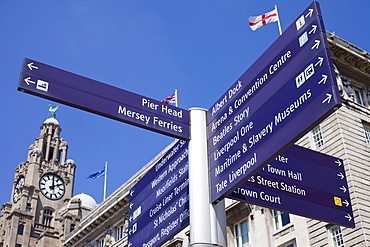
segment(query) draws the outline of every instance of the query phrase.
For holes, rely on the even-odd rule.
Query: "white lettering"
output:
[[[153,104],[155,103],[150,102],[150,100],[145,98],[142,98],[142,106],[146,106],[148,108],[153,110],[157,110],[158,108],[158,104]]]
[[[275,117],[275,126],[277,125],[289,116],[293,111],[299,107],[308,100],[311,96],[312,95],[310,89],[309,89],[303,94],[295,101],[288,107],[282,112],[279,112]]]
[[[239,79],[238,82],[238,84],[233,88],[228,91],[229,99],[233,97],[233,95],[235,95],[242,87],[242,83]]]
[[[273,74],[288,60],[291,56],[291,52],[290,50],[288,51],[283,55],[280,58],[276,63],[271,65],[269,69],[269,73],[272,75]]]
[[[249,148],[250,148],[257,143],[264,137],[267,135],[272,133],[273,131],[273,122],[272,122],[269,124],[258,133],[250,137],[248,143],[249,141]]]
[[[133,111],[130,110],[125,107],[119,106],[118,109],[118,113],[121,114],[122,114],[130,118],[142,121],[148,124],[150,120],[150,117],[140,113]]]
[[[277,204],[281,204],[281,200],[280,196],[272,196],[265,193],[267,192],[262,191],[261,190],[260,195],[261,200],[266,201]]]
[[[226,102],[227,104],[227,95],[226,95],[219,101],[221,102],[217,102],[215,106],[212,107],[212,116],[214,116],[225,104]]]

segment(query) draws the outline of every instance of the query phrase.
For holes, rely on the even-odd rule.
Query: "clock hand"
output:
[[[53,177],[52,180],[52,185],[48,187],[52,190],[54,190],[55,186],[55,182]]]

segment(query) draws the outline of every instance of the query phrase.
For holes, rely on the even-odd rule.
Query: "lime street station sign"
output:
[[[348,227],[355,227],[353,212],[343,162],[341,159],[298,146],[294,145],[283,153],[279,155],[256,174],[251,177],[242,185],[227,196],[232,199],[276,209],[307,217],[325,221],[336,224]]]
[[[23,63],[22,72],[17,90],[48,99],[80,109],[146,129],[184,140],[189,140],[189,115],[188,111],[180,108],[109,85],[56,68],[36,61],[25,58]]]

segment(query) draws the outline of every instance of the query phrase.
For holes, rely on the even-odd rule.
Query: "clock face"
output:
[[[19,199],[20,195],[20,189],[24,186],[25,180],[25,179],[22,175],[18,180],[14,189],[13,200],[14,203],[17,203]]]
[[[53,200],[57,200],[64,196],[65,188],[64,183],[61,178],[56,175],[52,174],[45,174],[45,175],[41,177],[39,184],[40,189],[43,195],[47,198]]]

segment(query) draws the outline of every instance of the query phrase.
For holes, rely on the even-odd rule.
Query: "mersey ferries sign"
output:
[[[167,104],[115,87],[90,79],[26,58],[23,63],[22,71],[19,83],[18,90],[84,110],[103,116],[140,127],[180,139],[189,140],[189,111]]]

